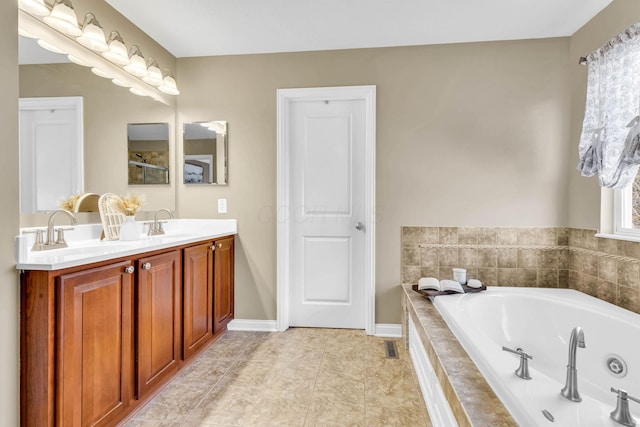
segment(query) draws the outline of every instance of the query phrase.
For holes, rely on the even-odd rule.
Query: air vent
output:
[[[388,341],[384,341],[386,358],[391,359],[398,359],[399,357],[398,351],[397,349],[396,342],[394,341],[386,340]]]

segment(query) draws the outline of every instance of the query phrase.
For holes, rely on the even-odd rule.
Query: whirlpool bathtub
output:
[[[474,294],[438,296],[433,302],[450,328],[513,417],[522,426],[599,427],[603,426],[620,427],[608,416],[616,406],[616,395],[610,391],[611,387],[625,390],[632,396],[640,398],[640,315],[573,290],[556,289],[489,287],[488,291]],[[573,402],[561,396],[560,391],[565,383],[569,341],[572,329],[578,325],[583,329],[586,348],[577,348],[578,389],[583,402]],[[531,381],[518,378],[514,372],[519,365],[519,356],[503,351],[502,346],[522,349],[533,357],[529,362]],[[629,402],[631,413],[636,419],[640,418],[640,404]],[[543,411],[551,415],[556,423],[550,423]]]

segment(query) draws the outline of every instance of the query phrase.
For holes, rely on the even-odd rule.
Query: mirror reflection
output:
[[[227,121],[209,121],[209,122],[184,123],[183,145],[184,155],[184,184],[209,184],[224,185],[228,184],[227,145]]]
[[[128,152],[128,185],[153,184],[169,184],[169,123],[146,123],[144,124],[127,124],[127,130]]]
[[[130,191],[129,174],[128,124],[149,124],[158,123],[169,124],[168,152],[168,185],[148,185],[138,191],[146,196],[147,202],[144,207],[144,211],[155,211],[162,208],[175,209],[174,167],[175,161],[174,125],[175,121],[175,106],[169,106],[146,97],[136,96],[127,89],[116,86],[108,79],[101,78],[92,73],[90,69],[69,62],[64,55],[41,56],[42,49],[35,43],[30,56],[21,54],[19,76],[19,97],[25,98],[81,97],[83,101],[82,110],[82,148],[66,148],[54,151],[59,157],[45,156],[46,164],[59,169],[68,167],[79,177],[73,181],[79,184],[66,191],[46,192],[53,195],[51,206],[34,209],[21,209],[21,226],[38,226],[45,218],[41,212],[58,209],[60,203],[74,195],[86,193],[106,193],[125,194]],[[80,153],[84,155],[78,160],[79,166],[68,166],[68,158]],[[46,169],[42,164],[35,169],[39,174],[32,173],[29,177],[44,177],[41,171]],[[39,184],[35,179],[24,179],[23,185]],[[164,171],[158,179],[162,182],[167,182]],[[21,189],[21,199],[29,196]],[[54,160],[63,155],[64,162]],[[96,217],[90,217],[87,221],[93,221]],[[44,135],[54,135],[50,131]],[[149,159],[145,159],[148,164],[152,163]],[[25,40],[20,41],[24,47]],[[29,38],[26,43],[32,43]]]

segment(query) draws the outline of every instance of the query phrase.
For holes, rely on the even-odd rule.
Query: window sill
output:
[[[613,234],[597,233],[594,237],[603,238],[627,241],[636,242],[640,242],[640,236],[634,236],[618,234]]]

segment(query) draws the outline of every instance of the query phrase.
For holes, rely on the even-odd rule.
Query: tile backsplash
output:
[[[576,289],[640,314],[640,243],[595,237],[595,230],[588,230],[558,227],[426,227],[404,226],[402,230],[402,283],[416,284],[420,277],[452,278],[452,267],[467,268],[467,278],[476,278],[489,286],[556,287]]]

